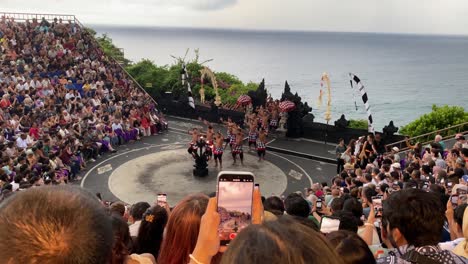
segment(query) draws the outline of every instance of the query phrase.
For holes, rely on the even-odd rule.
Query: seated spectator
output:
[[[404,263],[403,261],[411,263],[418,259],[418,263],[427,259],[427,263],[431,261],[438,263],[466,263],[466,259],[457,256],[449,251],[443,250],[437,246],[441,236],[445,218],[444,214],[443,207],[437,195],[431,192],[411,188],[402,190],[392,193],[389,197],[383,204],[383,210],[382,225],[383,235],[395,249],[387,257],[378,259],[376,263]]]
[[[352,214],[352,213],[344,211],[339,211],[335,213],[334,216],[339,218],[340,221],[339,230],[343,230],[350,231],[356,233],[357,233],[359,224],[359,222]]]
[[[266,199],[264,203],[264,210],[267,211],[268,211],[277,216],[279,216],[283,215],[285,210],[283,201],[278,197],[276,196],[271,196]]]
[[[131,224],[129,228],[131,237],[133,237],[133,238],[138,236],[138,231],[140,227],[142,221],[143,215],[150,206],[149,203],[145,202],[139,202],[135,204],[130,208],[129,219],[129,221]]]
[[[111,264],[156,264],[154,257],[150,254],[130,254],[132,247],[132,240],[129,233],[129,229],[127,224],[121,216],[115,214],[111,216],[114,239],[111,258],[110,261]]]
[[[61,187],[48,187],[34,188],[18,193],[3,203],[0,209],[0,236],[2,241],[0,245],[0,259],[6,263],[93,263],[98,264],[107,263],[112,247],[112,227],[110,219],[96,199],[90,197],[95,197],[81,188]]]
[[[285,206],[286,213],[289,215],[306,218],[308,217],[311,211],[311,209],[309,205],[306,200],[299,195],[294,193],[287,196],[284,202]]]
[[[114,213],[122,217],[124,217],[126,211],[126,207],[125,207],[124,203],[120,202],[115,202],[111,204],[110,208],[110,212],[113,213]]]
[[[148,253],[152,255],[156,259],[158,258],[159,252],[163,238],[163,232],[168,220],[168,213],[165,208],[158,205],[152,207],[147,209],[143,215],[138,234],[137,238],[135,240],[133,252],[139,254]]]
[[[204,195],[199,194],[190,196],[181,201],[172,211],[169,217],[165,232],[165,236],[162,244],[157,262],[160,263],[172,264],[187,263],[190,261],[189,254],[193,252],[197,242],[197,238],[199,233],[201,217],[205,212],[208,202],[208,197]]]
[[[295,263],[319,263],[323,264],[336,263],[342,263],[340,258],[322,235],[298,221],[293,219],[289,216],[284,216],[275,221],[268,221],[261,224],[257,224],[251,225],[243,229],[229,245],[221,260],[221,264],[240,263],[268,263],[272,264]],[[190,255],[190,264],[205,263],[210,263],[212,258],[219,251],[219,238],[217,232],[217,228],[221,219],[216,211],[216,200],[212,199],[202,219],[200,230],[196,247]],[[253,215],[257,214],[253,211]]]
[[[371,251],[363,239],[358,236],[355,232],[345,231],[336,231],[328,234],[327,239],[335,249],[335,251],[339,257],[343,260],[343,263],[350,264],[359,264],[363,263],[370,264],[376,263]]]
[[[276,221],[265,222],[263,225],[252,225],[242,230],[233,242],[229,245],[228,249],[224,254],[221,263],[260,263],[259,259],[263,263],[319,263],[323,264],[332,263],[341,263],[338,257],[322,235],[299,223],[287,217],[282,217]],[[302,241],[298,245],[297,241]],[[257,250],[247,250],[253,248]]]
[[[465,210],[468,204],[462,204],[457,206],[454,211],[451,201],[447,202],[447,208],[446,215],[450,231],[450,234],[452,241],[445,242],[443,243],[439,243],[440,248],[443,250],[453,251],[454,248],[463,241],[465,240],[463,233],[463,221]]]
[[[358,231],[357,233],[362,237],[363,237],[366,227],[364,223],[361,219],[363,215],[363,208],[361,204],[357,199],[353,198],[348,198],[350,199],[345,200],[343,207],[343,211],[348,212],[350,212],[355,218],[358,222]],[[375,228],[374,228],[373,232],[372,241],[371,245],[380,244],[380,240],[377,232]]]

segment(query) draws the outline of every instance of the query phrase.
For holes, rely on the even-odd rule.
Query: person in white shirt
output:
[[[129,229],[131,237],[137,237],[139,228],[140,226],[143,215],[150,206],[149,203],[145,202],[139,202],[135,204],[130,208],[130,214],[129,219],[130,223],[132,223],[129,227]]]
[[[118,122],[120,121],[116,119],[116,121],[115,119],[112,125],[112,130],[115,131],[118,129],[123,130],[121,123]]]
[[[67,94],[66,92],[65,98],[66,100],[70,100],[71,98],[75,98],[75,95],[74,95],[72,90],[68,90]]]
[[[16,85],[16,89],[19,93],[20,92],[24,90],[28,91],[29,90],[29,86],[28,83],[23,80],[19,80],[21,81]]]
[[[44,78],[43,80],[42,78],[42,87],[44,88],[48,88],[50,84],[50,80],[48,78]]]
[[[449,225],[450,233],[452,241],[438,243],[442,250],[447,250],[451,251],[460,243],[465,240],[462,227],[463,227],[463,218],[467,205],[466,203],[457,206],[454,211],[450,199],[447,204],[447,208],[446,215]]]
[[[30,143],[30,141],[28,141],[28,137],[27,135],[23,133],[24,134],[20,134],[22,135],[16,139],[16,144],[19,149],[26,149]]]
[[[19,183],[20,181],[19,182],[19,177],[15,177],[15,180],[11,182],[12,187],[12,191],[14,192],[18,190],[20,185]]]

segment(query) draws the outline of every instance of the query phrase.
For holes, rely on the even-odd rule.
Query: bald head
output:
[[[79,188],[51,186],[35,188],[19,192],[3,203],[0,208],[0,260],[10,263],[106,263],[111,253],[112,243],[112,226],[109,218],[100,204],[91,194]]]

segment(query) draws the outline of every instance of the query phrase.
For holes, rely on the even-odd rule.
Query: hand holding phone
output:
[[[196,246],[192,254],[196,259],[203,263],[209,263],[210,258],[217,254],[220,248],[220,245],[218,233],[218,228],[220,221],[220,217],[217,211],[217,198],[210,198],[208,203],[207,208],[204,214],[201,218],[199,232],[197,241]]]
[[[254,186],[254,175],[249,172],[239,172],[223,171],[218,174],[218,181],[217,202],[218,212],[220,216],[220,222],[218,230],[221,245],[228,245],[231,240],[234,239],[241,230],[251,224],[252,220],[252,206]]]

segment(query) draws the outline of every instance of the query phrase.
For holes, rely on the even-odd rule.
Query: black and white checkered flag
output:
[[[191,85],[189,80],[189,76],[185,64],[182,65],[183,68],[181,74],[182,85],[185,86],[183,85],[187,84],[187,88],[188,104],[194,109],[195,109],[195,105],[192,93]]]
[[[368,131],[371,133],[375,133],[375,131],[373,125],[373,120],[368,99],[367,93],[366,93],[364,85],[362,84],[360,79],[355,75],[351,73],[349,73],[351,87],[354,88],[353,83],[354,82],[355,82],[360,93],[365,106],[368,117]]]

